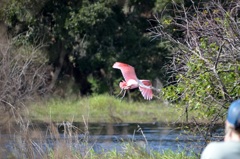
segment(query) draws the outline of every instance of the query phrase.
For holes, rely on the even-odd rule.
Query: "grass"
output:
[[[171,150],[167,150],[162,152],[162,153],[155,151],[145,151],[147,150],[140,147],[137,147],[131,144],[127,144],[122,146],[126,149],[124,151],[120,153],[115,150],[109,151],[107,152],[97,153],[92,149],[87,149],[83,152],[81,152],[77,151],[63,143],[58,143],[60,144],[53,149],[48,149],[48,151],[44,153],[42,152],[39,156],[40,158],[47,159],[66,159],[64,158],[71,159],[123,159],[144,159],[142,158],[154,159],[196,159],[200,156],[193,154],[188,155],[185,151],[179,152],[175,152]],[[20,152],[16,153],[16,151],[8,155],[8,158],[15,158],[20,156],[24,158],[31,158],[37,155],[39,155],[35,152]]]
[[[181,115],[182,111],[173,106],[169,105],[165,105],[161,102],[157,101],[135,102],[122,101],[112,96],[106,95],[97,95],[99,96],[94,96],[76,99],[68,98],[70,99],[51,99],[44,102],[40,102],[33,104],[29,107],[29,116],[31,120],[46,121],[50,120],[56,122],[69,121],[82,122],[86,119],[88,119],[88,122],[110,122],[119,123],[123,122],[134,123],[134,122],[141,123],[147,123],[157,121],[166,122],[177,121]]]
[[[140,147],[130,143],[123,145],[124,151],[121,153],[119,153],[115,151],[111,151],[107,153],[99,154],[95,154],[94,151],[92,156],[96,156],[97,158],[118,159],[122,158],[135,159],[141,159],[145,158],[152,159],[160,159],[158,158],[165,159],[196,159],[197,157],[197,155],[192,154],[188,155],[185,151],[177,152],[171,151],[173,150],[168,150],[162,151],[162,153],[156,151],[150,150],[146,150],[146,148]]]
[[[158,158],[165,159],[195,159],[200,158],[196,155],[192,154],[188,155],[185,151],[179,152],[175,152],[171,150],[167,150],[160,153],[156,151],[150,150],[148,151],[144,148],[136,146],[131,143],[129,143],[123,145],[124,151],[120,153],[115,150],[109,151],[110,152],[96,153],[92,148],[84,157],[80,154],[75,154],[79,157],[76,158],[95,159],[122,159],[126,158],[131,159],[141,159],[145,158],[152,159],[160,159]]]

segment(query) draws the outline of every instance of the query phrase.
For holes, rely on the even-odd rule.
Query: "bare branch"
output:
[[[42,55],[41,49],[45,46],[42,44],[40,44],[35,47],[31,46],[22,46],[18,47],[14,44],[14,40],[9,42],[6,44],[0,44],[0,89],[1,87],[0,94],[0,108],[10,113],[19,119],[22,117],[15,113],[20,113],[19,111],[24,105],[23,103],[27,102],[33,99],[38,96],[41,96],[48,92],[47,86],[49,85],[50,73],[47,65],[47,61],[43,53]]]

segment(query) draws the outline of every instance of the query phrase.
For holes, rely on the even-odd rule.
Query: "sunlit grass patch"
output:
[[[42,102],[42,101],[34,104],[29,107],[29,117],[33,120],[48,121],[50,120],[59,122],[69,120],[67,121],[83,122],[85,119],[89,122],[112,122],[117,123],[128,122],[139,122],[137,123],[146,122],[153,122],[157,121],[164,122],[176,121],[182,113],[179,109],[171,105],[166,105],[161,102],[157,101],[133,102],[129,102],[125,100],[121,100],[113,96],[107,95],[96,95],[98,96],[93,96],[75,99],[72,98],[64,99],[57,98]]]
[[[31,105],[29,108],[29,116],[32,120],[53,121],[63,121],[67,120],[70,121],[75,120],[79,118],[79,115],[84,114],[80,109],[81,108],[84,106],[80,104],[84,103],[83,102],[79,100],[69,99],[51,99],[47,101],[41,101]]]

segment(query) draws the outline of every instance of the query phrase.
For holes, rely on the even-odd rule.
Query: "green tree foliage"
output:
[[[236,13],[238,10],[239,2],[223,3],[211,1],[212,2],[205,3],[199,2],[199,3],[186,6],[175,3],[173,8],[175,15],[172,17],[164,18],[159,21],[159,26],[152,29],[152,33],[165,38],[171,41],[173,45],[178,46],[173,50],[172,57],[173,55],[172,64],[169,68],[173,74],[169,86],[164,89],[164,94],[166,98],[182,105],[186,105],[189,110],[198,111],[200,117],[212,116],[214,121],[225,116],[223,113],[225,113],[224,108],[227,108],[230,102],[240,97],[240,86],[239,88],[240,72],[239,45],[240,34],[238,30],[239,26],[239,17]]]
[[[53,81],[53,87],[57,80],[67,75],[74,79],[83,94],[94,92],[94,93],[113,92],[113,83],[119,82],[120,78],[120,73],[115,72],[112,68],[112,64],[116,61],[121,61],[130,64],[135,67],[139,78],[147,78],[152,80],[156,78],[164,79],[162,66],[167,62],[167,55],[170,49],[161,41],[152,41],[148,34],[147,28],[151,25],[148,20],[152,18],[153,9],[156,4],[156,0],[148,1],[138,1],[134,0],[130,1],[102,0],[98,1],[82,0],[84,1],[72,0],[66,0],[62,1],[56,0],[45,0],[40,2],[33,0],[22,1],[10,0],[5,6],[1,14],[3,18],[8,25],[11,34],[22,34],[24,39],[29,42],[33,43],[40,39],[49,45],[48,50],[49,58],[49,62],[55,69]],[[151,23],[153,26],[157,23]]]

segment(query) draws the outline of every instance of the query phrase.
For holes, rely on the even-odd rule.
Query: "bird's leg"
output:
[[[126,89],[122,89],[124,90],[123,97],[122,95],[121,100],[123,99],[125,95],[127,90]]]
[[[120,93],[115,97],[118,97],[121,93],[122,95],[122,93],[124,89],[121,89]]]

